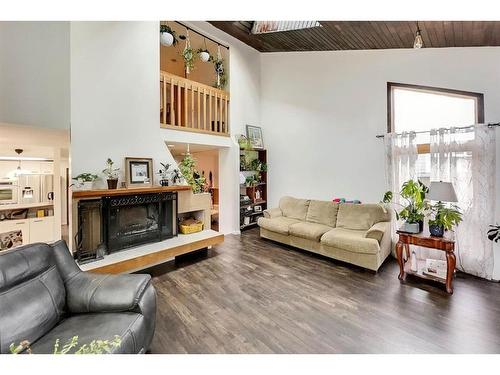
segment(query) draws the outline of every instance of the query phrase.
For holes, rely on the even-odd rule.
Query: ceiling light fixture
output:
[[[421,49],[423,46],[423,40],[421,35],[421,31],[419,28],[418,21],[416,22],[417,26],[417,29],[413,46],[414,49]]]

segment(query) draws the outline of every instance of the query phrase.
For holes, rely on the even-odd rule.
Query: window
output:
[[[416,167],[418,177],[428,186],[431,171],[430,152],[430,137],[429,130],[438,128],[461,127],[484,122],[484,104],[483,94],[448,89],[388,82],[387,87],[388,101],[388,132],[394,132],[399,133],[413,131],[417,132],[417,149],[419,154]],[[471,133],[465,133],[464,137],[471,136]]]

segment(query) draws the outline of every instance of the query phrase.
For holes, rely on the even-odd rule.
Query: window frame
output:
[[[401,88],[421,92],[426,92],[434,94],[440,94],[450,96],[464,97],[470,99],[470,98],[474,99],[475,105],[476,123],[484,123],[484,94],[475,92],[429,86],[391,82],[387,82],[387,132],[390,133],[395,131],[393,122],[394,116],[394,107],[393,103],[394,97],[394,88]],[[430,153],[430,144],[417,144],[417,153]]]

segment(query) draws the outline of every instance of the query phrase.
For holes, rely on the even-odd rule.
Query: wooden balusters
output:
[[[229,135],[229,96],[227,92],[162,71],[160,74],[160,117],[161,127],[166,128],[220,135]]]

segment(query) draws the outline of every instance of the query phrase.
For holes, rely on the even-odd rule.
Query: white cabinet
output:
[[[14,220],[6,220],[0,222],[0,234],[11,232],[22,231],[22,245],[38,242],[51,242],[55,240],[54,235],[54,216],[48,216],[48,217]]]
[[[53,215],[48,217],[38,218],[29,219],[30,222],[29,227],[29,237],[30,243],[41,242],[50,242],[54,240],[54,219]]]
[[[0,222],[0,234],[4,234],[9,232],[13,232],[22,231],[22,245],[30,243],[30,224],[29,219],[23,219],[21,220],[8,220]]]

